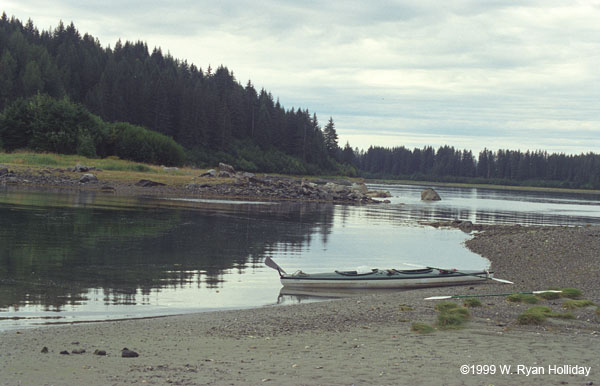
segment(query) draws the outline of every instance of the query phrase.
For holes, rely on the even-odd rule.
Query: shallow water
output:
[[[365,266],[382,268],[399,267],[403,262],[455,268],[485,268],[489,262],[466,249],[462,244],[468,236],[457,230],[444,230],[421,226],[417,222],[459,218],[481,223],[564,224],[599,223],[598,196],[585,195],[544,194],[473,189],[438,188],[443,201],[435,203],[420,202],[421,186],[382,186],[393,193],[390,205],[352,206],[323,204],[277,203],[213,200],[195,200],[118,197],[91,192],[71,193],[47,193],[0,190],[0,329],[19,328],[47,323],[143,317],[220,309],[253,307],[277,303],[281,286],[276,272],[264,266],[264,258],[269,255],[290,273],[300,268],[307,273]],[[299,296],[295,301],[315,299]]]

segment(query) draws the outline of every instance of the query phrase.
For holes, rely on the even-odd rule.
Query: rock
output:
[[[84,349],[74,349],[73,351],[72,349],[72,354],[82,354],[86,352],[86,350]]]
[[[6,168],[1,168],[0,171],[0,176],[3,176],[9,174],[9,170]]]
[[[473,230],[473,223],[470,221],[462,221],[459,225],[458,223],[458,228],[464,232],[469,233]]]
[[[86,172],[90,171],[97,170],[96,167],[91,167],[84,165],[78,164],[71,170],[74,172]]]
[[[366,185],[363,183],[355,183],[351,185],[351,190],[359,192],[362,194],[366,194],[368,193],[368,189]]]
[[[236,173],[234,168],[230,165],[222,163],[219,163],[219,168],[221,172],[226,172],[232,174],[232,175]]]
[[[215,169],[210,169],[204,173],[201,174],[200,177],[216,177],[217,173]]]
[[[427,188],[421,192],[421,200],[426,201],[437,201],[441,200],[441,198],[437,192],[433,189],[431,188]]]
[[[369,197],[374,198],[386,198],[391,197],[391,193],[388,191],[378,190],[372,190],[374,191],[369,191],[365,194]]]
[[[218,177],[223,178],[231,178],[232,176],[232,174],[230,172],[226,171],[220,171],[218,175]]]
[[[174,167],[168,167],[164,166],[161,168],[165,171],[178,171],[179,169],[180,168]]]
[[[121,356],[124,358],[130,358],[137,357],[140,355],[136,352],[128,349],[129,348],[123,348],[121,352]]]
[[[149,180],[145,179],[141,179],[135,184],[136,186],[145,187],[163,186],[167,185],[166,184]]]
[[[115,193],[116,191],[116,189],[115,188],[111,186],[106,185],[101,187],[101,192],[106,193]]]
[[[104,356],[106,355],[106,351],[104,350],[97,350],[99,349],[95,350],[93,354],[95,355]]]
[[[98,180],[96,176],[92,174],[88,173],[87,173],[83,175],[82,176],[79,180],[80,183],[86,183],[93,182],[97,182]]]
[[[66,350],[64,350],[59,353],[62,355],[70,355],[70,353]]]
[[[45,353],[44,354],[49,352],[48,348],[45,346],[41,349],[41,353]]]

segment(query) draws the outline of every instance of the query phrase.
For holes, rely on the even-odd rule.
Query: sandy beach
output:
[[[0,385],[127,385],[131,384],[220,385],[501,385],[543,384],[554,385],[583,385],[600,384],[600,318],[596,306],[571,310],[576,319],[549,319],[539,326],[519,325],[516,317],[531,305],[509,303],[503,296],[481,297],[482,307],[471,308],[472,319],[461,330],[438,330],[424,336],[410,330],[413,322],[436,323],[435,302],[423,300],[427,296],[457,294],[486,294],[574,287],[584,291],[584,298],[600,305],[600,229],[593,227],[568,228],[558,227],[487,227],[466,244],[470,249],[491,260],[495,276],[514,281],[514,286],[493,282],[481,285],[424,289],[363,296],[316,303],[264,307],[257,309],[215,312],[151,319],[53,326],[0,333]],[[539,302],[563,313],[564,298]],[[121,358],[121,350],[125,347],[138,353],[136,358]],[[95,355],[94,350],[104,350],[107,355]]]

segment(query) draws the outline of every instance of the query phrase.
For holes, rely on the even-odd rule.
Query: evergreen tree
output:
[[[325,142],[325,146],[330,156],[335,157],[338,150],[338,136],[336,132],[332,116],[323,130],[323,133]]]

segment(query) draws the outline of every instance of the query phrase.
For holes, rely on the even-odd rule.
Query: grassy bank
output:
[[[123,160],[116,157],[110,157],[102,159],[90,158],[78,155],[64,155],[48,153],[23,152],[4,153],[0,151],[0,164],[18,173],[35,174],[43,173],[51,175],[60,173],[59,169],[72,169],[78,164],[96,168],[101,170],[92,172],[104,181],[108,182],[112,181],[124,183],[129,182],[133,183],[143,179],[149,179],[169,185],[180,186],[192,183],[204,171],[188,167],[178,168],[166,168],[161,166]],[[223,179],[211,179],[206,183],[218,183]]]

